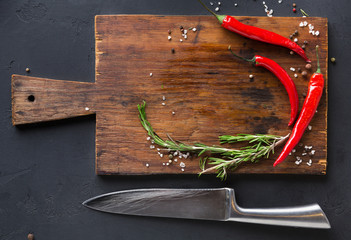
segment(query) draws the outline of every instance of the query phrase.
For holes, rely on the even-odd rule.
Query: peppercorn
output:
[[[312,66],[309,62],[308,64],[306,64],[305,68],[309,70],[310,68],[311,70]]]
[[[168,33],[169,34],[173,33],[172,32],[169,28]]]
[[[307,71],[302,71],[302,76],[305,77],[307,76]]]
[[[174,55],[175,52],[175,49],[173,48],[172,47],[171,51]]]
[[[290,55],[293,55],[294,53],[294,51],[290,51]]]
[[[26,72],[30,72],[30,68],[26,68],[25,70]]]
[[[171,154],[170,153],[168,157],[171,161],[172,160],[174,156]]]
[[[292,39],[293,37],[293,35],[290,35],[289,38]]]
[[[297,68],[297,70],[300,74],[302,70],[301,69],[301,68]]]
[[[34,240],[34,235],[31,233],[30,232],[27,236],[27,239],[30,240]]]
[[[307,45],[308,43],[307,39],[306,41],[305,39],[304,44]]]
[[[293,12],[296,13],[296,8],[293,8]]]
[[[335,61],[337,60],[333,57],[329,60],[333,63],[337,62]]]
[[[297,35],[298,34],[298,30],[295,30],[294,34]]]
[[[302,45],[301,48],[304,49],[307,47],[304,45]]]

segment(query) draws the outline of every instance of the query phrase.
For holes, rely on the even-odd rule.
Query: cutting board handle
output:
[[[80,116],[95,114],[94,100],[96,91],[96,84],[92,83],[58,80],[18,75],[12,75],[12,121],[13,125],[17,125],[63,119]]]

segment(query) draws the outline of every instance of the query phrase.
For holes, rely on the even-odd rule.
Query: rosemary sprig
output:
[[[288,135],[284,137],[279,136],[258,134],[254,135],[248,134],[239,134],[235,136],[227,135],[219,136],[220,143],[228,143],[247,142],[251,145],[237,149],[233,149],[216,146],[210,146],[200,143],[196,143],[192,145],[173,140],[169,135],[167,135],[168,139],[164,140],[156,134],[147,119],[145,110],[146,106],[145,100],[140,106],[138,104],[139,118],[142,125],[147,132],[149,136],[153,139],[154,143],[162,147],[171,152],[189,152],[201,156],[206,152],[210,156],[206,156],[200,159],[200,165],[201,171],[199,175],[209,172],[215,171],[218,177],[223,180],[226,179],[227,171],[236,169],[242,162],[256,162],[263,157],[269,158],[270,153],[274,153],[274,148],[282,143],[287,139]],[[206,164],[214,166],[206,169]]]

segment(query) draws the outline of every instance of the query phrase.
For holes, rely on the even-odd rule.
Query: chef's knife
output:
[[[220,188],[218,189],[142,189],[121,191],[104,194],[87,200],[82,204],[85,206],[95,210],[112,213],[145,216],[179,218],[208,220],[227,221],[232,221],[263,224],[298,227],[327,229],[331,227],[326,216],[318,204],[314,204],[294,207],[274,208],[243,208],[237,205],[233,189],[229,188]]]

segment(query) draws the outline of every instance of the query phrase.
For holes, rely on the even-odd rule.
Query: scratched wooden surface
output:
[[[218,145],[218,136],[223,134],[254,133],[264,133],[284,135],[290,132],[291,128],[287,127],[290,116],[290,104],[284,88],[278,79],[267,70],[255,67],[246,62],[233,58],[226,48],[230,45],[234,51],[245,57],[250,58],[257,54],[270,58],[279,63],[291,76],[295,82],[300,99],[300,109],[307,90],[309,78],[316,69],[315,45],[319,44],[322,71],[327,79],[328,37],[326,18],[256,17],[237,17],[241,22],[273,31],[287,37],[296,30],[299,45],[307,39],[306,52],[313,66],[305,79],[299,72],[296,79],[290,67],[304,69],[305,63],[302,58],[296,55],[290,55],[287,49],[247,39],[221,28],[216,19],[210,16],[164,16],[142,15],[111,15],[109,16],[96,16],[95,22],[96,38],[96,83],[88,83],[45,79],[16,75],[12,77],[13,125],[55,120],[96,113],[96,172],[101,175],[120,174],[193,174],[199,171],[199,158],[179,159],[177,164],[163,165],[169,158],[160,157],[155,149],[151,149],[146,133],[140,124],[136,106],[144,100],[147,102],[147,116],[154,129],[161,137],[166,138],[166,132],[173,138],[187,143],[202,142],[211,145]],[[305,145],[313,146],[316,151],[314,157],[302,156],[303,147],[296,147],[296,151],[281,164],[273,169],[272,165],[281,148],[276,149],[277,154],[258,163],[243,165],[233,173],[322,174],[326,174],[327,156],[327,85],[316,115],[311,122],[312,130],[307,130],[301,141]],[[309,34],[308,27],[300,28],[299,23],[305,20],[312,24],[320,33],[319,37]],[[187,39],[182,38],[179,28],[181,24],[185,29],[196,27],[197,31],[188,30]],[[299,166],[294,163],[298,155],[304,160]],[[179,166],[180,160],[186,164],[184,173]],[[313,162],[311,167],[306,164],[310,157]],[[172,40],[167,39],[170,28]],[[254,75],[253,79],[248,79],[250,74]]]

